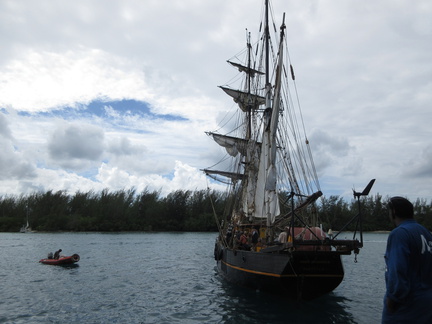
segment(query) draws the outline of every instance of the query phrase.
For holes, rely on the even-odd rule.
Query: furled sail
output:
[[[224,135],[218,134],[211,132],[207,132],[207,135],[212,136],[212,137],[216,143],[225,148],[228,154],[234,157],[240,152],[243,156],[246,155],[247,140],[240,138]]]
[[[204,171],[206,175],[210,176],[211,175],[220,175],[224,177],[229,178],[233,181],[242,180],[244,177],[244,175],[239,173],[229,172],[226,171],[214,170],[205,169],[201,171]]]
[[[247,150],[249,144],[249,146],[253,145],[255,150],[260,150],[261,143],[241,138],[224,135],[219,134],[211,132],[206,132],[206,134],[212,137],[216,143],[225,148],[228,154],[234,157],[239,153],[243,156],[247,156]]]
[[[227,62],[236,67],[237,67],[240,72],[244,72],[248,74],[252,77],[256,76],[255,75],[255,74],[264,75],[264,73],[255,69],[245,66],[241,64],[230,61],[227,61]]]
[[[229,88],[221,86],[219,87],[234,99],[233,100],[239,105],[239,106],[242,111],[246,112],[249,110],[255,110],[259,108],[259,106],[265,104],[265,98],[261,96],[255,95],[251,93],[245,92],[240,90],[236,90]]]

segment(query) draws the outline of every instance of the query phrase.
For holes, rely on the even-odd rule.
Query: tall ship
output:
[[[219,273],[230,282],[260,290],[283,295],[291,299],[312,299],[332,291],[342,282],[344,275],[341,255],[358,254],[363,245],[361,206],[361,197],[368,194],[374,182],[372,179],[362,192],[354,192],[354,198],[358,200],[359,214],[349,221],[357,230],[347,233],[351,239],[340,239],[339,235],[347,226],[337,230],[323,228],[318,218],[316,204],[322,195],[297,95],[294,71],[290,62],[285,33],[285,13],[278,30],[273,20],[273,10],[269,0],[265,0],[262,12],[262,20],[256,42],[252,42],[250,33],[246,32],[245,49],[227,62],[238,71],[238,76],[231,79],[237,82],[235,86],[229,84],[219,87],[234,100],[235,111],[233,116],[227,117],[219,130],[206,133],[226,151],[226,157],[212,167],[202,170],[210,177],[227,185],[227,202],[224,213],[216,216],[219,232],[215,245],[214,253]]]

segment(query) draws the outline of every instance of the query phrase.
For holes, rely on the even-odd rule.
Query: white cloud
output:
[[[134,175],[127,172],[116,167],[110,167],[104,163],[100,166],[97,178],[103,186],[117,190],[134,187],[140,192],[147,188],[152,191],[157,191],[161,190],[161,195],[166,195],[175,190],[201,190],[206,188],[206,180],[204,174],[199,170],[186,164],[176,160],[172,177],[153,174],[144,175],[140,176],[136,174]]]
[[[79,103],[88,103],[98,97],[103,98],[108,97],[112,99],[120,99],[129,94],[145,93],[146,85],[139,70],[134,71],[127,61],[115,57],[100,50],[88,49],[80,49],[74,51],[70,50],[65,52],[41,52],[33,50],[28,50],[6,64],[2,70],[6,72],[0,73],[0,84],[2,84],[2,95],[0,99],[0,105],[4,107],[13,107],[22,111],[43,111],[68,105],[73,106]]]

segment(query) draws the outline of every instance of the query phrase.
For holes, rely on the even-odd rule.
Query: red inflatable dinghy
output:
[[[42,259],[38,262],[45,264],[54,265],[64,265],[73,264],[79,261],[80,260],[80,256],[78,254],[74,254],[71,256],[63,256],[58,259]]]

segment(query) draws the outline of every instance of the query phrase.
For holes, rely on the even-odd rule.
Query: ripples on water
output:
[[[384,264],[383,257],[387,234],[365,234],[365,244],[355,264],[353,256],[344,256],[345,280],[333,293],[310,302],[290,302],[261,292],[235,287],[220,279],[216,272],[213,250],[216,233],[143,233],[121,234],[85,233],[33,233],[29,234],[0,233],[0,289],[2,296],[0,303],[0,323],[321,323],[380,323],[384,288]],[[38,260],[60,248],[68,255],[78,253],[82,258],[76,267],[62,267],[39,264]]]

